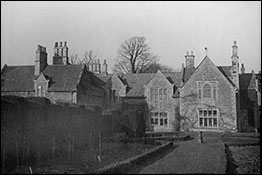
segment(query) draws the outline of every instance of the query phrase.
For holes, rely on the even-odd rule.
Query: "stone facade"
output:
[[[160,71],[158,71],[152,79],[146,86],[145,84],[145,92],[146,100],[148,105],[149,113],[148,113],[150,121],[151,128],[155,131],[172,131],[174,128],[173,124],[175,120],[175,112],[174,99],[172,98],[173,90],[173,84],[170,83],[166,78],[164,74]]]
[[[181,129],[184,130],[204,129],[217,130],[236,130],[237,125],[236,106],[236,87],[231,83],[226,78],[218,69],[211,60],[207,57],[205,57],[193,74],[185,84],[179,89],[180,95],[180,115]],[[209,89],[205,89],[206,86]]]

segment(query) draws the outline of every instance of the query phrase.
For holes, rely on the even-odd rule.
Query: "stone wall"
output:
[[[146,103],[147,101],[149,111],[154,112],[154,111],[159,112],[167,112],[167,117],[168,119],[167,126],[161,126],[157,125],[151,126],[154,132],[155,131],[172,131],[174,130],[175,114],[175,101],[172,96],[173,94],[173,85],[167,80],[165,76],[162,72],[158,71],[151,81],[146,85],[145,89]],[[152,103],[151,94],[151,90],[152,88],[165,89],[167,89],[167,96],[166,100],[159,100],[159,102],[157,106],[156,106]],[[150,120],[150,116],[148,116],[149,121]],[[158,93],[160,93],[159,90]]]
[[[237,126],[236,121],[236,95],[235,90],[233,86],[211,61],[210,59],[205,59],[195,72],[186,83],[183,88],[180,89],[180,116],[181,128],[182,130],[189,129],[199,129],[198,124],[199,123],[198,119],[197,108],[215,108],[219,110],[218,127],[216,128],[210,128],[217,130],[236,130]],[[214,104],[200,102],[202,100],[198,99],[197,82],[199,81],[213,81],[217,82],[217,98],[214,102]]]

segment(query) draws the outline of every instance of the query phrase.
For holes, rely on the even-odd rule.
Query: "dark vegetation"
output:
[[[12,173],[16,172],[21,173],[22,167],[32,167],[34,170],[40,167],[48,167],[61,165],[71,165],[69,166],[79,165],[87,171],[95,168],[100,167],[106,163],[111,163],[110,156],[119,154],[119,156],[114,158],[114,161],[121,159],[123,155],[129,156],[150,148],[152,145],[143,145],[135,143],[131,147],[124,143],[103,143],[103,138],[110,137],[115,133],[123,132],[130,137],[138,137],[144,135],[145,126],[141,122],[144,114],[136,110],[124,112],[116,112],[113,114],[103,115],[100,107],[88,105],[84,106],[65,104],[51,104],[48,99],[39,97],[27,98],[11,96],[1,96],[1,173]],[[28,172],[28,169],[24,171]]]

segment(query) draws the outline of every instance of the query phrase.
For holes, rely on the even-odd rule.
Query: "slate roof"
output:
[[[226,77],[231,78],[232,76],[231,72],[232,66],[217,66],[217,67]]]
[[[147,84],[148,84],[151,79],[152,79],[155,74],[153,73],[143,73],[139,74],[124,74],[124,75],[120,77],[123,81],[124,82],[130,87],[142,87]]]
[[[34,66],[4,66],[1,73],[1,91],[34,91],[34,83],[33,81],[35,77],[34,76]]]
[[[255,90],[255,83],[256,82],[252,81],[252,73],[247,73],[243,74],[240,74],[239,77],[239,82],[240,90]]]
[[[194,72],[194,71],[197,69],[193,67],[191,68],[185,68],[184,71],[183,77],[183,81],[186,82]]]
[[[112,76],[113,74],[104,75],[102,74],[95,74],[96,76],[104,82],[106,83]]]
[[[171,83],[178,87],[179,87],[182,79],[182,74],[183,76],[182,72],[165,72],[163,73]]]
[[[49,87],[48,91],[70,91],[75,90],[81,75],[84,66],[82,65],[48,65],[43,72],[45,76],[49,81]],[[34,84],[33,80],[35,79],[34,72],[34,65],[30,65],[32,66],[6,66],[2,69],[1,76],[1,91],[34,91]]]
[[[153,73],[143,73],[139,74],[126,74],[120,75],[120,79],[122,79],[122,81],[131,89],[127,92],[126,96],[131,97],[140,97],[144,96],[144,85],[148,84],[151,79],[152,79],[155,74]]]
[[[76,87],[81,77],[82,71],[84,67],[83,65],[48,65],[44,71],[43,70],[43,74],[47,77],[46,78],[50,80],[49,82],[49,86],[48,91],[69,91],[76,90]]]

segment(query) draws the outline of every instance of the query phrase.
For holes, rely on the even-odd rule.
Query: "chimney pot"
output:
[[[58,42],[55,42],[55,47],[58,47]]]
[[[67,41],[65,41],[64,44],[65,48],[67,45]]]
[[[60,47],[62,47],[62,42],[60,42]]]

